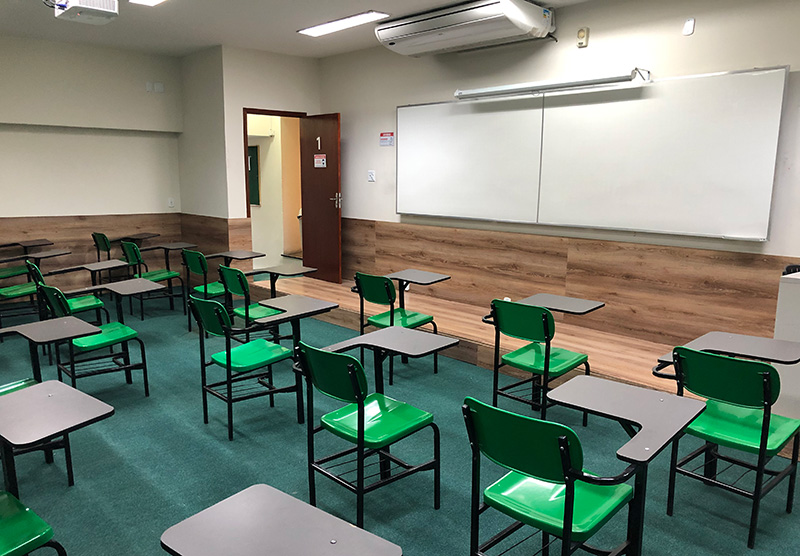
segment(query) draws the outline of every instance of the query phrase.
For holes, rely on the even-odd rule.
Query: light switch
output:
[[[685,36],[690,36],[694,33],[695,27],[695,18],[688,18],[685,22],[683,28],[682,34]]]
[[[375,170],[368,170],[368,173],[367,178],[368,182],[376,182],[376,174]]]

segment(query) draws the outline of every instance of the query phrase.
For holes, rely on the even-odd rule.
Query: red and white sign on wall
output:
[[[314,157],[314,168],[325,168],[327,167],[326,158],[326,154],[315,154]]]
[[[394,132],[380,132],[380,146],[394,146]]]

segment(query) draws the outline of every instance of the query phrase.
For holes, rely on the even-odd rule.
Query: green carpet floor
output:
[[[55,465],[45,465],[41,452],[17,457],[21,499],[54,527],[56,537],[72,556],[151,555],[163,554],[158,541],[164,529],[251,485],[264,482],[307,502],[306,427],[297,423],[293,394],[278,395],[274,409],[265,397],[235,405],[235,440],[227,441],[224,403],[210,398],[210,424],[202,424],[197,331],[187,333],[185,317],[156,300],[147,304],[147,320],[126,317],[146,344],[150,373],[151,397],[144,398],[140,373],[134,373],[134,385],[126,385],[122,373],[84,378],[78,388],[116,407],[115,416],[71,434],[76,484],[68,488],[62,453],[57,453]],[[365,528],[403,547],[405,555],[468,555],[470,456],[460,405],[466,395],[490,401],[491,373],[443,356],[438,375],[433,375],[431,358],[397,364],[395,386],[385,388],[387,394],[432,412],[442,432],[442,509],[433,510],[432,473],[421,473],[372,493],[366,497]],[[763,502],[755,551],[746,548],[749,501],[679,477],[675,517],[665,516],[668,455],[665,451],[649,467],[644,555],[799,555],[800,519],[784,512],[787,481],[774,490]],[[580,426],[580,413],[557,407],[547,415],[574,428],[583,442],[587,469],[600,474],[619,474],[625,467],[613,454],[628,438],[618,424],[592,416],[586,429]],[[26,341],[12,337],[0,345],[0,383],[31,376]],[[320,476],[317,481],[319,507],[348,521],[355,521],[355,496]],[[311,319],[302,323],[304,341],[323,347],[352,336],[355,332]],[[395,451],[413,462],[431,457],[431,434],[425,430]],[[625,533],[625,511],[596,536],[594,544],[609,548],[622,540]],[[293,379],[288,363],[276,367],[276,383],[290,383]],[[485,536],[506,522],[489,513],[483,523]],[[318,453],[344,445],[331,438],[318,442]],[[507,553],[531,555],[537,551],[529,542]],[[317,396],[318,414],[336,405]],[[44,365],[44,380],[55,379],[55,367]],[[515,410],[514,402],[503,401],[501,406]]]

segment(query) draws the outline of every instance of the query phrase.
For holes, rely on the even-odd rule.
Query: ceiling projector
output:
[[[59,19],[74,21],[96,25],[102,25],[107,23],[116,18],[118,14],[118,0],[61,0],[55,4],[55,17]]]

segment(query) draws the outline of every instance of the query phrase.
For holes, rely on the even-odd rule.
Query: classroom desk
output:
[[[0,259],[0,264],[3,263],[26,260],[30,260],[39,267],[42,260],[70,254],[70,251],[62,249],[53,249],[51,250],[41,251]]]
[[[548,310],[560,312],[568,314],[583,315],[589,313],[605,306],[604,302],[576,298],[546,293],[539,293],[517,301],[519,303],[547,308]]]
[[[409,284],[426,285],[430,285],[451,279],[451,277],[447,275],[432,272],[413,269],[407,269],[400,271],[385,275],[385,277],[398,281],[399,299],[399,308],[405,308],[405,300],[404,295],[406,288]]]
[[[124,324],[124,317],[122,305],[122,298],[163,290],[167,287],[162,284],[139,278],[128,279],[71,291],[66,293],[73,294],[86,294],[104,290],[111,292],[115,295],[115,302],[118,321]]]
[[[206,256],[206,259],[219,258],[223,258],[224,262],[224,266],[230,266],[233,260],[241,261],[244,260],[248,260],[265,256],[267,256],[263,253],[245,250],[233,250],[224,252],[216,253]]]
[[[253,276],[264,273],[269,274],[270,286],[270,297],[275,298],[277,293],[276,290],[276,285],[278,278],[282,276],[287,277],[301,276],[309,273],[316,272],[316,268],[301,266],[289,263],[284,264],[262,269],[245,272],[246,276]]]
[[[377,393],[384,394],[383,375],[383,363],[386,358],[395,355],[417,358],[427,356],[457,345],[460,340],[426,332],[416,329],[409,329],[401,327],[387,327],[352,338],[324,348],[328,351],[341,352],[356,348],[364,348],[372,350],[374,355],[375,389]]]
[[[173,556],[356,556],[402,556],[400,547],[267,485],[256,484],[182,521],[166,530],[161,537],[161,548]]]
[[[93,286],[102,283],[101,273],[105,271],[110,271],[115,269],[127,267],[129,266],[127,262],[119,259],[115,259],[113,260],[108,260],[80,265],[79,268],[89,271],[91,275],[91,281]]]
[[[262,300],[258,304],[282,311],[281,313],[255,320],[258,325],[267,328],[273,327],[287,322],[291,323],[292,331],[293,346],[297,347],[301,339],[300,321],[305,318],[311,317],[328,312],[339,307],[338,304],[300,295],[290,295],[272,299]]]
[[[53,242],[47,239],[42,238],[40,239],[27,240],[11,242],[0,244],[0,248],[4,248],[16,246],[22,247],[25,254],[27,254],[29,249],[33,247],[37,247],[53,245]]]
[[[547,397],[560,405],[573,408],[618,421],[630,436],[631,440],[617,450],[617,458],[636,467],[634,493],[628,521],[628,538],[631,542],[629,556],[640,556],[642,548],[647,471],[648,464],[682,432],[686,426],[706,408],[702,401],[589,376],[578,376],[550,391]]]
[[[753,359],[773,363],[790,365],[800,362],[800,342],[794,342],[785,340],[713,331],[683,345],[692,349],[718,354]],[[661,370],[673,364],[672,352],[659,357],[657,365],[652,370],[653,374],[661,378],[675,379],[675,374],[661,373]]]
[[[148,247],[140,250],[142,252],[150,251],[158,249],[162,249],[164,252],[165,270],[171,270],[170,265],[170,253],[174,251],[181,251],[184,249],[193,249],[197,247],[196,244],[185,242],[172,242]]]
[[[53,380],[38,384],[0,396],[0,444],[2,444],[2,455],[5,490],[19,498],[19,491],[14,460],[14,448],[22,449],[40,444],[62,436],[68,446],[68,434],[81,428],[109,417],[115,412],[113,407],[101,401],[58,381]]]
[[[19,334],[28,340],[33,374],[33,378],[38,382],[42,382],[40,361],[38,347],[56,342],[66,341],[94,334],[100,331],[98,327],[73,316],[67,316],[59,318],[28,323],[0,329],[0,337],[13,334]]]
[[[160,236],[160,233],[152,232],[139,232],[141,233],[132,234],[118,237],[114,239],[109,240],[109,242],[113,242],[128,241],[133,242],[140,246],[141,242],[147,239],[155,238]]]

